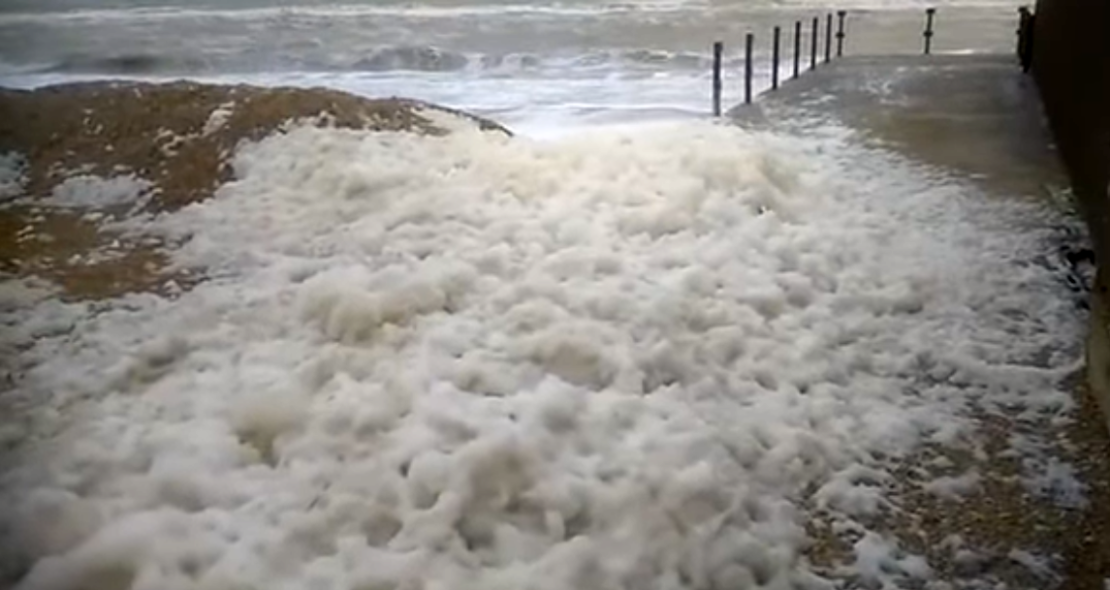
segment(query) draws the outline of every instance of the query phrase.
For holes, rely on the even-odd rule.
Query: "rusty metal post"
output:
[[[819,26],[819,18],[814,17],[812,21],[811,36],[811,44],[810,67],[812,69],[816,68],[817,58],[818,30]]]
[[[831,45],[833,30],[832,32],[833,18],[832,13],[828,13],[826,20],[825,45],[825,63],[829,63],[831,60]]]
[[[713,72],[712,105],[714,117],[721,117],[721,112],[722,80],[721,76],[723,47],[723,42],[718,41],[713,44]]]
[[[838,20],[838,29],[836,34],[837,40],[837,46],[836,55],[838,58],[843,56],[844,43],[845,37],[845,19],[847,14],[845,10],[840,10],[837,12]]]
[[[751,32],[746,35],[745,62],[745,104],[750,104],[752,101],[752,60],[754,36]]]
[[[793,78],[797,78],[799,75],[800,66],[802,25],[802,21],[796,21],[794,29],[794,49],[793,72]]]
[[[932,39],[934,35],[933,29],[934,17],[937,9],[931,7],[926,10],[926,23],[925,30],[923,34],[924,38],[924,54],[927,55],[931,54]]]
[[[779,71],[780,49],[781,28],[779,26],[775,26],[773,30],[772,55],[772,90],[777,90],[779,83]]]

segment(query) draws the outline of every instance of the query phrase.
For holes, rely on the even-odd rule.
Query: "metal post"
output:
[[[825,63],[829,63],[831,60],[831,51],[832,31],[833,17],[832,13],[828,13],[826,20],[825,45]]]
[[[750,104],[752,100],[752,57],[754,40],[754,36],[751,32],[746,35],[745,64],[745,103]]]
[[[1017,32],[1017,55],[1022,66],[1023,72],[1028,73],[1031,65],[1031,55],[1029,51],[1029,45],[1031,29],[1031,15],[1028,6],[1019,7],[1019,26]]]
[[[1017,53],[1021,56],[1022,48],[1022,44],[1026,25],[1030,14],[1028,6],[1022,6],[1018,8],[1019,16],[1019,24],[1016,32],[1018,39]]]
[[[815,16],[812,21],[811,38],[811,45],[810,68],[812,69],[816,67],[817,59],[818,30],[819,26],[819,19]]]
[[[793,71],[793,77],[796,78],[799,76],[801,43],[802,27],[802,21],[796,21],[794,31],[794,48]]]
[[[712,104],[714,117],[721,117],[721,106],[722,84],[721,74],[722,64],[723,42],[718,41],[713,44],[713,89]]]
[[[923,34],[924,38],[924,55],[930,55],[931,51],[932,38],[934,34],[933,29],[934,16],[936,12],[936,8],[928,8],[926,11],[926,26]]]
[[[843,56],[843,52],[845,35],[845,24],[846,10],[840,10],[837,12],[838,20],[838,30],[836,35],[837,39],[837,48],[836,55],[838,58]]]
[[[772,57],[772,90],[777,90],[779,83],[779,70],[781,29],[779,26],[775,26],[773,30]]]

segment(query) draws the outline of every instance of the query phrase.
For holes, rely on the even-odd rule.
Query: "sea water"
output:
[[[771,28],[782,26],[783,79],[792,74],[793,22],[803,21],[801,56],[803,70],[809,65],[812,18],[820,16],[818,54],[823,61],[827,11],[848,8],[845,50],[847,54],[920,52],[925,2],[918,0],[868,0],[860,2],[801,0],[547,1],[314,2],[210,1],[202,2],[53,0],[45,2],[11,0],[0,5],[0,85],[26,87],[83,79],[119,78],[170,79],[184,77],[216,82],[247,82],[264,85],[329,86],[371,96],[406,95],[489,116],[525,133],[556,134],[584,125],[703,117],[710,111],[712,43],[725,42],[724,101],[727,107],[743,98],[743,36],[755,33],[754,85],[757,92],[769,86]],[[939,51],[1011,51],[1018,1],[989,0],[985,2],[941,1],[934,47]]]

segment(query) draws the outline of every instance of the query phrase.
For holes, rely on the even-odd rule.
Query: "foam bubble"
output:
[[[14,152],[0,153],[0,203],[21,196],[25,180],[25,172],[26,162],[22,155]]]
[[[134,175],[122,175],[105,178],[84,174],[79,174],[66,179],[55,187],[50,196],[38,202],[44,205],[62,208],[82,208],[99,209],[122,205],[133,205],[140,204],[142,198],[151,187],[151,183]]]

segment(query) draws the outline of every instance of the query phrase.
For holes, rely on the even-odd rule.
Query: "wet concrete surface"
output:
[[[1024,422],[1015,416],[976,415],[978,433],[986,440],[987,457],[945,456],[962,469],[974,468],[983,474],[983,491],[959,501],[939,501],[917,492],[911,474],[941,449],[926,449],[918,460],[906,465],[898,481],[887,490],[897,507],[871,525],[899,539],[901,544],[928,558],[944,588],[1054,588],[1104,590],[1110,582],[1110,439],[1096,400],[1078,374],[1074,386],[1076,409],[1067,424]],[[1050,134],[1033,78],[1023,75],[1015,57],[1004,55],[946,55],[938,56],[854,57],[827,63],[728,113],[733,120],[746,127],[769,127],[804,132],[807,126],[832,119],[859,131],[864,141],[976,183],[988,198],[1044,199],[1074,212],[1068,192],[1068,180]],[[1088,505],[1079,509],[1032,497],[1019,481],[1020,462],[1007,452],[1012,437],[1033,435],[1048,441],[1060,458],[1073,464],[1087,489]],[[816,541],[808,556],[817,564],[832,563],[846,555],[851,542],[815,521],[809,528]],[[1061,578],[1037,578],[1013,563],[1022,550],[1053,557]],[[969,570],[937,549],[957,537],[991,558]],[[1074,248],[1087,248],[1081,236]]]
[[[763,93],[753,105],[742,105],[729,114],[745,125],[771,125],[800,120],[799,111],[833,117],[865,133],[869,139],[927,163],[951,169],[980,182],[984,189],[997,194],[1029,196],[1064,190],[1069,184],[1043,115],[1033,78],[1022,74],[1015,57],[999,55],[849,57],[824,64],[783,85],[778,91]]]

